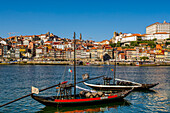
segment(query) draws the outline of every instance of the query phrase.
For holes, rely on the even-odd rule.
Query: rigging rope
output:
[[[66,73],[66,67],[65,65],[65,70],[62,77],[62,81],[64,81],[64,77]]]
[[[70,82],[71,84],[72,80],[72,72],[69,73],[71,73]],[[72,69],[70,70],[73,70],[73,66]]]
[[[80,87],[76,85],[76,88],[86,91],[93,92],[97,92],[92,90],[91,90]]]

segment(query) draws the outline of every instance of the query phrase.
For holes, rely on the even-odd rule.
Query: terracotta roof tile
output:
[[[153,34],[170,34],[170,33],[164,32],[158,32],[156,33]]]

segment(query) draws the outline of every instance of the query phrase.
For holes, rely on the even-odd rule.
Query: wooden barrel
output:
[[[93,97],[92,93],[88,92],[84,95],[88,98],[93,98]]]
[[[86,91],[80,91],[81,96],[82,95],[84,95],[88,92]]]
[[[97,92],[97,93],[100,97],[104,97],[105,96],[103,92]]]

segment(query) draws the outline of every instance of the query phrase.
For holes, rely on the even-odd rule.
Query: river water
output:
[[[96,113],[101,112],[108,113],[112,112],[125,113],[132,112],[136,113],[141,112],[162,112],[162,113],[166,112],[170,112],[170,67],[166,66],[148,67],[126,66],[117,66],[116,75],[117,79],[118,78],[129,80],[141,83],[159,83],[159,85],[155,87],[148,91],[137,91],[133,92],[122,100],[122,101],[99,105],[75,107],[62,107],[64,108],[47,107],[41,104],[29,97],[23,99],[10,104],[6,106],[0,108],[0,112],[7,113],[15,113],[21,112],[19,113],[32,112],[48,113],[77,112],[94,112]],[[28,94],[31,93],[31,86],[38,87],[36,88],[42,89],[59,83],[66,80],[71,82],[73,78],[73,73],[68,72],[68,68],[69,69],[73,70],[73,67],[69,66],[44,65],[4,65],[0,67],[0,105],[4,104],[15,99]],[[81,75],[85,73],[89,73],[90,77],[94,77],[102,75],[113,76],[113,71],[110,70],[114,67],[112,66],[77,66],[77,81],[81,81],[82,79]],[[56,95],[56,90],[57,89],[53,88],[40,93],[40,95]],[[89,82],[97,83],[101,81],[100,79],[96,79]],[[89,88],[81,84],[78,85],[85,88]]]

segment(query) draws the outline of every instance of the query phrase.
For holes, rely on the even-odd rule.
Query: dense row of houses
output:
[[[136,47],[133,49],[123,49],[120,47],[117,48],[117,55],[115,51],[115,54],[116,56],[118,61],[126,61],[124,60],[131,61],[138,61],[145,60],[145,59],[141,59],[145,57],[148,62],[149,61],[156,62],[162,61],[160,62],[165,61],[170,61],[170,50],[164,49],[163,50],[163,46],[162,44],[158,44],[157,43],[156,48],[153,48],[155,49],[148,47],[150,46],[144,46]]]
[[[28,36],[13,36],[6,39],[0,39],[0,57],[1,61],[8,60],[21,60],[25,59],[34,60],[73,60],[74,55],[73,50],[73,40],[65,38],[59,38],[58,36],[49,33],[45,34]],[[115,51],[110,45],[111,40],[105,40],[100,42],[88,41],[83,41],[80,34],[80,39],[76,39],[76,56],[77,60],[90,61],[103,61],[103,56],[108,55],[110,59],[111,58],[115,59],[115,58],[120,61],[136,61],[143,60],[140,58],[145,57],[147,57],[149,61],[170,61],[170,51],[166,49],[165,44],[158,44],[157,43],[156,48],[152,48],[145,43],[141,43],[139,47],[135,47],[132,49],[127,49],[129,48],[123,49],[122,47],[118,47]]]
[[[2,60],[11,59],[15,60],[20,59],[26,59],[39,60],[50,59],[57,60],[55,59],[62,60],[72,60],[74,55],[73,54],[73,40],[65,38],[61,38],[48,32],[49,33],[39,35],[23,36],[15,36],[9,37],[6,39],[1,39],[0,42],[0,58],[2,62]],[[104,54],[108,54],[112,57],[112,48],[109,44],[108,40],[103,41],[99,43],[95,43],[94,41],[85,41],[81,39],[81,35],[80,34],[80,39],[76,39],[76,55],[77,59],[86,60],[102,60],[102,58]]]

